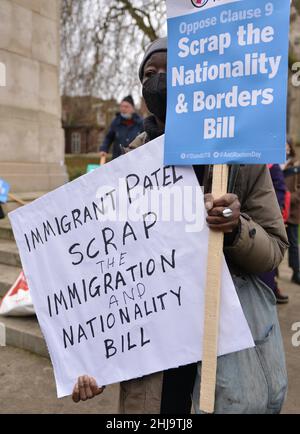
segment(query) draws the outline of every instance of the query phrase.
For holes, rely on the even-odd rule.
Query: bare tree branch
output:
[[[165,2],[157,0],[62,0],[61,23],[62,68],[61,83],[62,92],[69,95],[80,94],[87,94],[104,98],[113,98],[119,99],[125,94],[132,93],[137,95],[139,87],[137,72],[139,61],[147,44],[166,33],[165,25],[166,19]]]

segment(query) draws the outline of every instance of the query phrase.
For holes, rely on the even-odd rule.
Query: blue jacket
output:
[[[116,158],[122,154],[120,146],[121,145],[124,147],[128,147],[131,142],[143,131],[143,119],[138,115],[134,112],[132,119],[132,123],[122,118],[122,116],[118,113],[113,121],[107,134],[101,146],[100,147],[100,151],[108,152],[112,143],[113,145],[112,153],[113,155],[113,159]]]

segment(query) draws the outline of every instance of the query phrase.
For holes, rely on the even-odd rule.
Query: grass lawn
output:
[[[65,162],[69,176],[69,180],[71,181],[87,173],[87,166],[90,164],[99,164],[99,154],[82,154],[78,155],[70,154],[65,154]],[[108,161],[112,160],[111,159],[111,155],[109,155]]]

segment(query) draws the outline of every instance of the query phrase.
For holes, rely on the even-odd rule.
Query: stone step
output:
[[[16,196],[20,199],[26,202],[30,202],[40,197],[45,194],[46,194],[46,191],[38,191],[36,192],[25,192],[15,193]],[[12,201],[12,199],[9,199],[9,201]],[[11,193],[14,194],[14,192]]]
[[[9,201],[11,202],[7,202],[3,207],[4,212],[6,216],[11,212],[23,206],[17,202]],[[25,202],[26,204],[31,202]]]
[[[19,199],[26,204],[32,202],[40,197],[45,195],[48,192],[44,191],[32,191],[34,192],[16,193],[12,192],[13,195],[18,199]],[[6,216],[12,211],[21,207],[22,205],[18,202],[12,198],[8,198],[8,201],[4,204],[1,205]],[[1,231],[2,220],[0,220],[0,231]],[[0,237],[1,237],[1,233],[0,232]]]
[[[18,192],[35,191],[41,191],[39,190],[47,191],[51,191],[67,182],[66,174],[38,174],[32,173],[31,175],[25,174],[14,174],[6,175],[5,180],[9,183],[11,187],[11,191]]]
[[[27,204],[46,194],[46,192],[38,191],[39,192],[34,192],[16,193],[12,192],[17,199],[19,199]],[[7,203],[3,205],[2,206],[4,211],[6,215],[10,212],[22,206],[21,204],[11,198],[9,198]]]
[[[17,246],[15,242],[10,240],[5,240],[1,239],[0,242],[0,264],[8,265],[16,267],[22,267],[21,262],[19,255]]]
[[[5,344],[11,346],[29,351],[38,355],[45,357],[49,357],[49,355],[46,344],[37,321],[36,317],[26,317],[22,318],[6,317],[0,316],[0,321],[1,335],[3,335],[3,328],[5,331]]]
[[[12,285],[15,282],[21,271],[21,268],[11,266],[2,264],[0,264],[0,297],[5,295]]]

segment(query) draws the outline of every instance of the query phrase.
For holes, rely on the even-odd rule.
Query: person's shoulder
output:
[[[120,124],[122,119],[120,113],[116,113],[116,114],[113,120],[112,121],[111,125],[114,126],[118,125]]]
[[[251,164],[247,164],[245,165],[240,165],[240,167],[239,169],[242,174],[252,177],[258,176],[265,172],[268,172],[269,170],[267,165],[265,164],[257,164],[249,165]]]
[[[251,165],[240,165],[238,173],[238,179],[245,189],[246,185],[249,191],[254,187],[258,188],[256,187],[262,186],[262,183],[266,183],[268,179],[271,179],[270,171],[267,165],[263,164],[260,165],[256,164]]]

